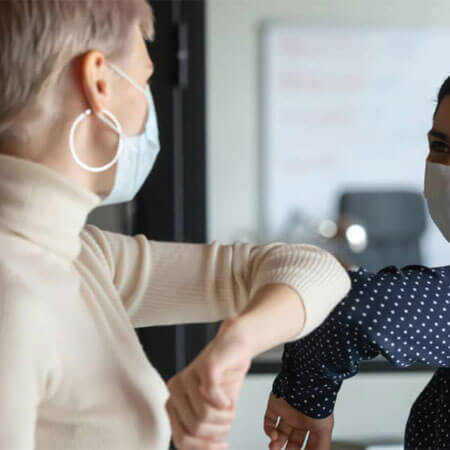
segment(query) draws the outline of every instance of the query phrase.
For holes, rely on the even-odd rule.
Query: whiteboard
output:
[[[450,47],[450,32],[442,30],[338,27],[310,27],[298,25],[275,24],[264,27],[261,35],[262,67],[261,97],[262,101],[261,139],[262,157],[261,211],[266,240],[278,239],[291,211],[298,208],[315,218],[335,218],[339,196],[342,191],[357,189],[411,188],[422,192],[427,145],[426,134],[430,128],[438,89],[450,72],[450,61],[447,57]],[[429,226],[422,246],[426,263],[433,266],[450,264],[449,244],[444,240],[429,218]]]

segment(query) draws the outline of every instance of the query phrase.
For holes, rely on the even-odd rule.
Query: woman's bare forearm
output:
[[[293,339],[301,333],[305,323],[305,310],[302,299],[294,289],[285,284],[267,284],[257,291],[250,303],[236,318],[226,321],[224,326],[228,333],[236,334],[250,350],[253,357],[278,345]]]

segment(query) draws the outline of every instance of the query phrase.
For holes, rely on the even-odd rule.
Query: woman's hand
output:
[[[252,358],[258,354],[290,339],[298,335],[304,326],[305,314],[303,302],[295,290],[283,284],[267,284],[258,290],[251,301],[238,317],[224,322],[217,335],[192,363],[185,369],[170,380],[168,384],[170,395],[167,405],[167,409],[171,423],[175,445],[182,450],[219,449],[227,448],[224,441],[230,429],[235,412],[236,403]]]
[[[192,363],[185,369],[170,380],[168,384],[170,396],[166,406],[171,424],[174,442],[177,448],[184,450],[198,450],[203,449],[220,450],[228,447],[224,440],[228,434],[234,417],[237,399],[247,372],[250,366],[252,356],[246,341],[245,334],[239,325],[239,320],[229,320],[223,323],[217,335]]]
[[[330,450],[332,432],[334,423],[334,417],[332,415],[324,419],[314,419],[307,416],[289,405],[284,399],[275,397],[271,392],[264,420],[264,430],[267,436],[271,439],[270,450],[281,450],[287,442],[286,450],[302,450],[305,438],[308,431],[310,432],[306,447],[307,450]]]

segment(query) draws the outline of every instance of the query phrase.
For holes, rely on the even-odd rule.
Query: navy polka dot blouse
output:
[[[336,397],[343,380],[356,374],[360,361],[371,359],[380,354],[395,366],[401,368],[417,363],[439,368],[428,385],[413,405],[407,425],[405,443],[406,449],[450,449],[450,368],[450,322],[450,267],[430,269],[420,266],[409,266],[401,270],[394,267],[389,267],[376,274],[361,270],[350,273],[353,288],[350,293],[333,311],[322,325],[303,339],[286,344],[282,362],[282,370],[275,380],[273,387],[274,394],[285,399],[290,405],[311,417],[322,418],[329,416],[333,411]]]

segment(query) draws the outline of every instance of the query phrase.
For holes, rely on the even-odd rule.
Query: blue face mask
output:
[[[144,132],[136,136],[129,136],[124,134],[117,119],[111,112],[105,110],[97,116],[119,134],[119,142],[116,155],[112,161],[101,167],[92,167],[87,165],[80,160],[75,152],[74,137],[76,127],[83,119],[91,114],[92,110],[87,110],[76,119],[72,127],[70,135],[70,146],[72,155],[77,163],[86,170],[93,172],[101,172],[107,170],[117,162],[117,167],[114,185],[110,194],[103,199],[102,205],[110,205],[133,200],[147,178],[153,167],[160,150],[159,135],[155,107],[149,86],[143,88],[117,67],[109,63],[110,67],[146,96],[148,107],[148,114]]]

